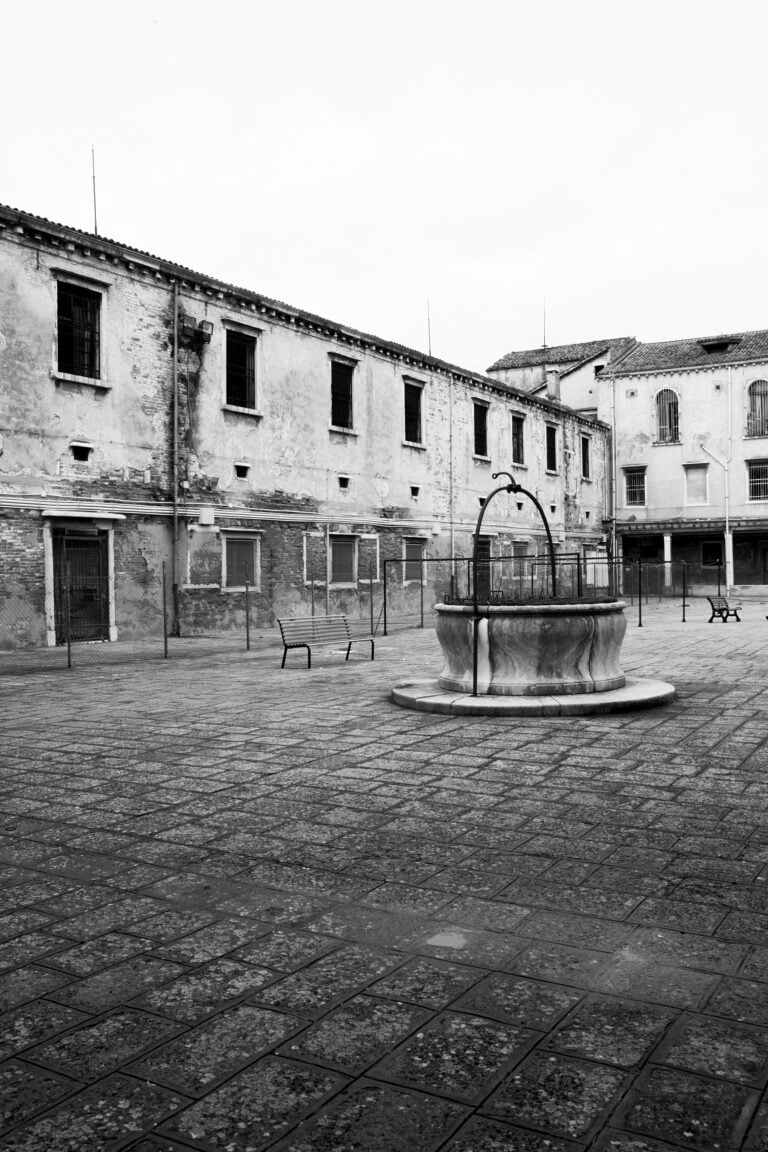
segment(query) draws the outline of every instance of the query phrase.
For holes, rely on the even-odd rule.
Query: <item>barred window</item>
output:
[[[331,360],[331,425],[336,428],[353,429],[353,383],[354,365],[340,361]]]
[[[252,336],[228,329],[226,333],[226,404],[236,407],[256,409],[255,356],[256,338]]]
[[[356,582],[357,538],[348,536],[330,537],[331,565],[331,584],[350,584]]]
[[[656,395],[657,439],[659,443],[674,443],[679,442],[679,400],[676,392],[670,389],[663,389]]]
[[[473,402],[474,418],[474,454],[478,456],[488,457],[488,441],[487,428],[488,408],[485,404],[478,402]]]
[[[75,284],[60,282],[58,286],[57,321],[57,360],[58,370],[63,373],[96,379],[100,379],[100,320],[101,294]]]
[[[748,461],[748,473],[749,501],[764,501],[768,500],[768,460]]]
[[[583,479],[591,479],[591,441],[589,436],[581,436],[581,473]]]
[[[524,444],[524,426],[525,418],[512,413],[511,420],[512,446],[512,464],[524,465],[525,461]]]
[[[546,472],[557,472],[557,429],[552,426],[546,426]]]
[[[259,580],[259,540],[251,537],[233,537],[227,536],[224,541],[225,557],[225,588],[242,588],[247,583],[252,586],[258,586]]]
[[[633,467],[624,469],[626,506],[644,506],[646,503],[645,467]]]
[[[748,389],[748,398],[749,406],[747,418],[747,436],[768,436],[768,380],[758,379],[751,382]]]
[[[422,389],[420,385],[411,384],[406,382],[404,386],[404,438],[408,443],[421,444],[422,440]]]
[[[403,577],[404,581],[421,581],[423,577],[424,540],[420,539],[405,539],[404,544],[404,570]]]

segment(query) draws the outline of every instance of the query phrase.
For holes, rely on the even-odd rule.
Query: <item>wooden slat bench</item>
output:
[[[742,610],[740,605],[730,606],[728,600],[724,597],[711,597],[707,596],[711,607],[712,613],[708,622],[712,623],[717,616],[721,619],[723,623],[727,623],[728,617],[733,616],[737,622],[741,622],[738,612]]]
[[[285,661],[289,649],[298,648],[307,648],[307,668],[311,668],[311,646],[330,644],[337,642],[347,643],[346,660],[348,660],[353,642],[369,642],[371,646],[371,660],[374,661],[374,637],[370,635],[352,637],[350,630],[349,623],[345,615],[303,617],[277,621],[280,628],[284,647],[281,669],[285,667]]]

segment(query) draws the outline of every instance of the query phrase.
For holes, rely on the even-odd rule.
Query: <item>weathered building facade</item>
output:
[[[481,500],[493,486],[492,471],[509,468],[546,506],[560,551],[579,552],[597,546],[606,509],[607,443],[604,424],[510,386],[126,247],[16,210],[0,208],[0,550],[0,646],[62,643],[66,596],[75,596],[82,637],[107,640],[141,637],[161,618],[160,571],[167,568],[175,627],[185,634],[240,624],[247,581],[258,621],[317,611],[342,611],[366,619],[380,590],[384,560],[393,560],[391,590],[404,607],[420,595],[426,557],[467,556]],[[530,506],[510,500],[495,502],[486,519],[486,555],[531,555],[543,551],[542,528]]]
[[[658,561],[685,561],[691,582],[712,583],[719,567],[728,586],[768,586],[768,330],[652,343],[606,341],[508,354],[489,369],[490,375],[522,383],[524,377],[538,396],[556,391],[569,405],[610,425],[613,439],[610,513],[605,527],[615,533],[616,555]]]

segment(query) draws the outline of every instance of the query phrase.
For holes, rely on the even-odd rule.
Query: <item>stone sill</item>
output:
[[[69,383],[79,385],[84,385],[95,389],[110,390],[112,386],[105,379],[83,376],[56,371],[52,371],[51,375],[58,387],[62,383]]]
[[[262,419],[262,413],[256,409],[246,408],[228,404],[222,404],[222,411],[257,419],[258,420]]]

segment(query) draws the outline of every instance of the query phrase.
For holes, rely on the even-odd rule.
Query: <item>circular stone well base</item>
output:
[[[601,714],[653,707],[670,702],[677,695],[674,686],[662,681],[627,677],[624,687],[604,692],[572,695],[526,696],[481,695],[476,697],[466,693],[441,689],[436,679],[405,682],[394,687],[392,691],[392,700],[398,705],[416,710],[457,715],[510,716],[563,716]]]

